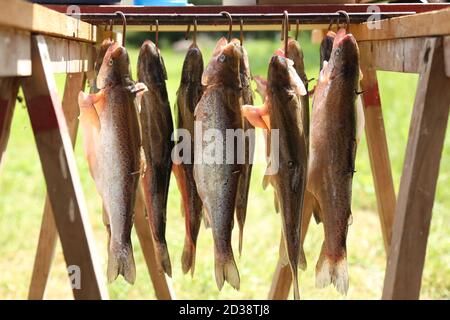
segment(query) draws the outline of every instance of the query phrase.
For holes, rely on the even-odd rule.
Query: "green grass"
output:
[[[280,217],[274,212],[272,190],[263,191],[261,185],[265,165],[254,165],[242,257],[237,261],[241,277],[241,290],[237,292],[227,285],[219,292],[216,286],[213,273],[213,252],[211,231],[202,227],[199,238],[195,277],[182,275],[180,261],[184,236],[184,223],[180,211],[180,199],[174,178],[171,183],[168,210],[167,237],[173,268],[173,285],[178,298],[197,299],[265,299],[269,290],[273,272],[277,261],[280,232]],[[0,299],[26,299],[41,221],[45,193],[45,185],[27,113],[23,105],[17,104],[8,148],[1,168],[0,187]],[[348,238],[348,251],[350,287],[347,299],[379,299],[382,288],[386,261],[379,222],[376,211],[376,202],[366,143],[364,138],[357,153],[357,166],[353,186],[353,224],[350,228]],[[450,227],[448,223],[450,216],[450,140],[447,132],[437,189],[422,285],[421,298],[450,298]],[[398,189],[417,79],[417,75],[378,72],[391,161],[396,189]],[[106,273],[106,235],[101,219],[100,202],[79,143],[76,144],[76,158],[100,257],[102,272]],[[332,287],[320,290],[314,287],[314,270],[323,237],[322,225],[312,223],[306,239],[305,250],[309,265],[307,271],[300,274],[302,297],[306,299],[343,299]],[[137,238],[133,234],[133,240],[137,269],[137,280],[134,286],[127,285],[122,278],[108,286],[111,299],[154,299],[154,292]],[[274,40],[246,40],[245,45],[248,51],[253,75],[266,75],[269,58],[279,42]],[[72,298],[60,246],[58,245],[47,291],[47,298]],[[172,105],[179,82],[184,52],[178,53],[165,46],[162,51],[165,60],[169,79],[167,84]],[[318,78],[318,46],[310,43],[307,34],[303,34],[301,40],[305,53],[305,60],[308,76]],[[200,44],[206,64],[209,59],[214,43],[203,39]],[[132,66],[135,72],[138,48],[129,48]],[[57,81],[60,96],[64,85],[64,77],[58,76]],[[264,150],[260,133],[256,152],[260,153]],[[237,231],[233,235],[233,246],[237,252]]]

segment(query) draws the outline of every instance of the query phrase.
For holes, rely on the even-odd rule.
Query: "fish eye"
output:
[[[219,57],[219,61],[222,62],[224,62],[226,60],[226,56],[223,54],[222,53]]]
[[[110,59],[109,61],[109,65],[112,66],[113,64],[113,59]]]
[[[294,161],[288,161],[288,166],[290,169],[294,168]]]

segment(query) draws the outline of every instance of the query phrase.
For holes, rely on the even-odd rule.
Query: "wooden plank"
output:
[[[292,274],[289,265],[284,266],[283,267],[279,260],[277,263],[268,297],[269,300],[285,300],[288,298],[292,281]],[[303,211],[300,236],[302,245],[303,245],[307,232],[310,222],[313,210],[312,209],[312,199],[308,192],[306,192],[303,207]],[[279,245],[282,246],[282,238]]]
[[[56,86],[51,69],[48,50],[43,36],[37,35],[32,37],[32,76],[21,81],[40,158],[57,229],[60,236],[64,255],[68,270],[78,270],[80,284],[79,288],[72,286],[75,299],[104,299],[108,297],[106,286],[100,270],[100,265],[94,243],[93,232],[89,222],[87,210],[75,161],[67,125],[62,111],[62,107],[56,91]]]
[[[411,121],[405,158],[394,222],[391,246],[387,266],[382,299],[415,299],[419,298],[426,248],[438,174],[440,161],[448,118],[450,102],[450,78],[446,77],[444,69],[444,59],[442,38],[427,39],[427,44],[421,58],[423,67],[419,80]]]
[[[403,39],[379,40],[378,41],[362,42],[359,43],[360,52],[366,52],[369,57],[365,63],[368,68],[372,68],[377,70],[414,73],[418,73],[420,68],[420,55],[425,45],[425,38],[407,38]]]
[[[412,15],[382,20],[379,21],[379,28],[370,29],[367,23],[351,26],[351,31],[358,41],[381,40],[401,38],[407,38],[427,36],[431,36],[450,35],[450,8],[446,8],[444,9],[438,10]]]
[[[39,300],[44,298],[46,285],[50,271],[58,236],[52,210],[48,196],[46,196],[44,209],[39,238],[29,290],[28,299],[35,300]],[[67,74],[62,105],[63,112],[66,120],[69,134],[73,146],[76,139],[78,124],[79,109],[77,100],[79,91],[84,89],[85,81],[85,73]]]
[[[16,30],[9,28],[0,27],[0,51],[2,55],[2,59],[0,59],[0,77],[21,76],[27,76],[31,75],[31,61],[30,38],[30,32]]]
[[[16,99],[19,87],[17,78],[0,78],[0,169],[1,166],[3,155],[6,149],[9,138],[12,119],[16,102]]]
[[[446,36],[445,38],[444,36],[444,56],[445,62],[444,60],[445,66],[445,72],[447,77],[450,77],[450,36]]]
[[[53,73],[76,73],[93,71],[94,66],[95,56],[95,52],[93,44],[80,42],[64,39],[46,36],[45,38],[48,48]]]
[[[175,295],[170,278],[165,275],[162,271],[158,269],[152,234],[151,233],[150,227],[146,217],[146,211],[142,191],[139,187],[135,209],[135,220],[134,224],[141,246],[154,289],[156,298],[160,300],[175,300]]]
[[[12,27],[13,28],[58,37],[68,38],[81,41],[92,42],[96,42],[96,27],[92,25],[47,8],[41,5],[35,4],[20,0],[10,0],[2,2],[2,9],[0,12],[0,26]]]
[[[392,229],[396,204],[396,198],[393,180],[383,116],[377,78],[375,69],[369,66],[370,61],[374,61],[373,56],[373,52],[361,48],[360,54],[361,58],[361,68],[363,75],[361,86],[363,91],[362,102],[364,107],[365,125],[365,130],[373,179],[374,183],[378,210],[386,252],[388,252],[391,241]]]

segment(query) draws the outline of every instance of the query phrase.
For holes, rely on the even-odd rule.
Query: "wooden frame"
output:
[[[450,57],[450,8],[381,21],[381,29],[369,30],[366,24],[355,25],[350,28],[360,43],[363,94],[362,101],[366,118],[366,134],[382,232],[388,259],[382,299],[415,299],[419,297],[422,273],[439,165],[448,118],[450,102]],[[73,292],[76,299],[107,299],[108,295],[103,277],[100,271],[86,208],[74,159],[73,150],[78,125],[76,95],[84,86],[87,73],[92,72],[94,52],[93,44],[100,41],[94,26],[58,13],[38,5],[12,0],[8,4],[11,9],[0,12],[0,49],[7,54],[0,63],[0,163],[7,144],[16,97],[20,84],[23,89],[48,190],[29,296],[30,300],[43,298],[56,242],[59,233],[67,266],[78,265],[82,271],[81,289],[74,288]],[[413,110],[402,177],[397,200],[394,189],[377,79],[376,70],[420,73],[420,78]],[[136,204],[135,227],[158,299],[174,299],[174,294],[170,282],[156,267],[152,236],[145,218],[145,210],[140,192]],[[292,279],[289,269],[278,264],[269,295],[271,299],[287,299]],[[62,104],[57,96],[53,74],[59,72],[68,74]],[[303,241],[311,216],[311,206],[305,198],[303,231]],[[335,5],[326,7],[334,12],[339,9],[354,10],[358,5]],[[282,6],[271,6],[270,10],[281,10],[300,7]],[[254,28],[261,29],[279,29],[279,25]],[[242,7],[244,11],[256,8]],[[230,7],[229,11],[240,9]]]

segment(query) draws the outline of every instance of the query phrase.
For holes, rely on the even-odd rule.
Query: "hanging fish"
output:
[[[336,37],[336,33],[330,30],[329,30],[323,39],[320,45],[320,70],[322,70],[324,61],[329,61],[331,54],[331,53],[333,46],[334,38]]]
[[[153,42],[146,40],[141,47],[138,59],[138,79],[147,86],[148,91],[143,94],[141,107],[140,118],[142,130],[142,143],[145,161],[145,168],[141,182],[150,226],[153,236],[158,260],[160,267],[170,277],[172,273],[170,258],[165,237],[168,193],[172,163],[171,154],[174,144],[172,140],[173,126],[171,111],[166,86],[167,76],[163,60],[158,49]]]
[[[247,210],[248,197],[249,193],[252,168],[252,161],[254,153],[254,146],[255,138],[254,127],[247,119],[243,118],[243,122],[245,137],[245,161],[239,181],[236,199],[236,218],[239,228],[239,254],[242,254],[243,237],[243,233]],[[240,73],[240,77],[242,89],[241,93],[242,103],[244,105],[253,105],[254,102],[253,97],[253,92],[251,88],[251,74],[247,52],[238,39],[231,40],[238,45],[237,48],[241,50],[240,67],[239,66]]]
[[[90,170],[102,199],[104,208],[107,214],[107,221],[111,234],[109,245],[108,267],[107,274],[109,283],[115,280],[119,273],[130,283],[134,283],[136,274],[131,240],[134,212],[134,205],[139,177],[140,163],[140,149],[141,141],[138,117],[136,96],[140,96],[146,88],[141,83],[136,84],[132,81],[129,63],[129,58],[125,48],[113,43],[106,51],[97,79],[98,93],[89,95],[79,92],[80,122],[83,132],[84,148],[88,161]]]
[[[196,137],[194,175],[198,191],[210,221],[214,240],[215,272],[216,283],[220,290],[226,280],[234,289],[239,289],[240,283],[239,273],[234,258],[231,242],[231,238],[234,214],[239,177],[243,166],[238,164],[236,150],[239,143],[243,147],[244,140],[239,138],[232,151],[226,148],[226,129],[242,129],[243,125],[240,102],[241,94],[241,84],[239,70],[239,62],[241,57],[240,50],[234,42],[228,43],[225,38],[221,38],[218,42],[214,51],[213,56],[203,74],[202,83],[206,87],[203,95],[195,110],[195,120],[200,122],[201,126],[200,135]],[[208,138],[205,134],[213,130],[224,138],[216,140],[216,136]],[[215,161],[206,161],[204,158],[214,153]],[[227,161],[227,156],[233,152],[231,161]]]
[[[185,274],[190,270],[192,275],[194,275],[196,250],[196,244],[201,222],[202,212],[202,203],[197,191],[193,174],[194,162],[194,110],[202,95],[203,91],[203,87],[201,81],[203,70],[203,60],[201,52],[197,45],[194,42],[189,48],[184,61],[183,66],[180,86],[177,92],[177,99],[178,129],[185,129],[190,136],[183,136],[182,141],[175,146],[175,154],[179,155],[183,161],[173,165],[173,171],[175,175],[182,198],[182,211],[185,218],[185,225],[186,233],[182,258],[182,269]],[[177,147],[186,144],[190,147],[182,150],[189,155],[179,154]],[[184,139],[190,139],[185,142]]]
[[[352,183],[355,165],[355,158],[357,143],[358,112],[355,102],[359,79],[359,51],[355,38],[350,34],[346,34],[345,29],[340,29],[334,39],[330,58],[328,62],[324,62],[313,99],[309,171],[308,189],[314,198],[314,215],[317,222],[323,222],[325,239],[323,243],[319,259],[316,266],[316,286],[322,288],[332,283],[340,293],[346,294],[348,289],[348,269],[347,264],[346,241],[348,227],[351,223],[351,205]]]

